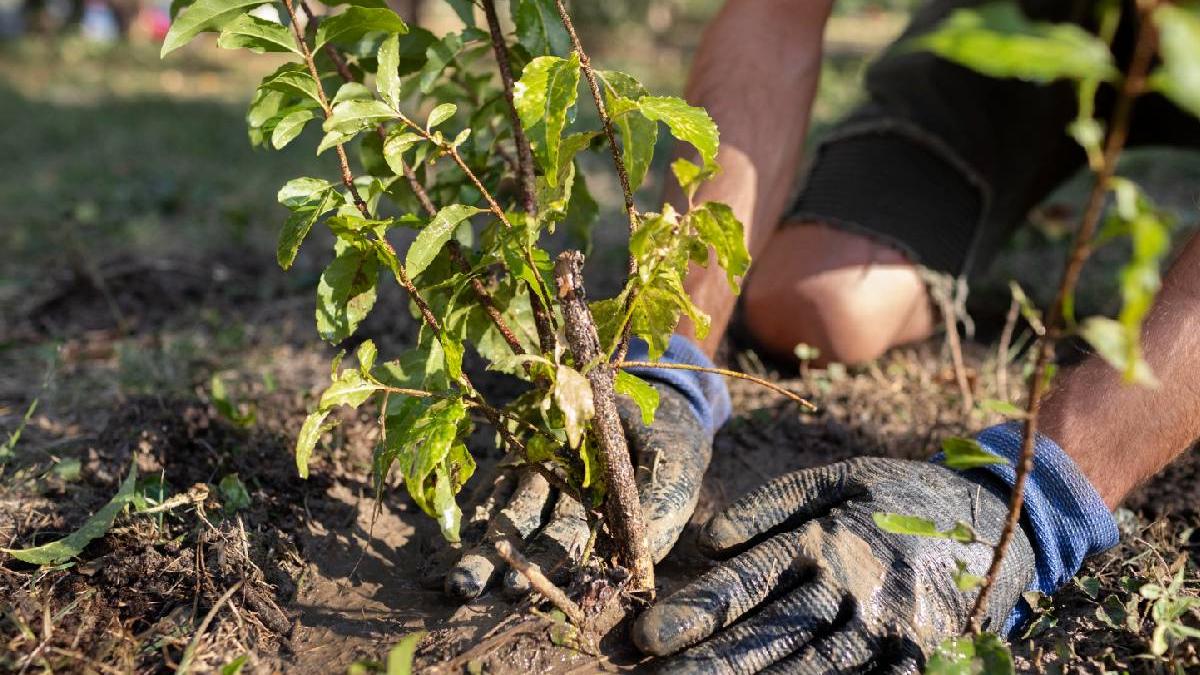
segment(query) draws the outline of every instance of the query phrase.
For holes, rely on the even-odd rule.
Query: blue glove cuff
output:
[[[1030,537],[1036,560],[1035,576],[1029,588],[1049,595],[1065,584],[1077,573],[1085,559],[1118,544],[1119,532],[1114,517],[1096,490],[1065,451],[1051,439],[1039,433],[1035,440],[1033,468],[1026,481],[1023,511],[1024,524]],[[1023,423],[1008,422],[985,429],[976,437],[983,449],[1007,459],[1006,463],[987,466],[978,470],[990,473],[1011,488],[1015,483],[1015,468],[1022,444]],[[1033,613],[1023,598],[1005,623],[1004,632],[1010,633],[1023,624]]]
[[[731,414],[731,404],[728,390],[722,377],[714,373],[674,369],[652,368],[631,368],[627,371],[644,379],[671,386],[687,399],[697,417],[708,432],[713,433],[727,421]],[[694,365],[711,368],[715,366],[695,343],[680,335],[672,335],[666,350],[658,362]],[[649,345],[642,339],[635,337],[630,340],[627,360],[648,361]]]

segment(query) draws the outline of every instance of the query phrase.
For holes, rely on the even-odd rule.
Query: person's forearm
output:
[[[1143,328],[1143,347],[1146,359],[1160,383],[1156,389],[1125,383],[1115,370],[1094,354],[1075,368],[1061,374],[1043,408],[1040,430],[1065,449],[1110,507],[1115,507],[1129,492],[1158,471],[1200,437],[1200,237],[1192,237],[1164,280],[1164,285]]]
[[[748,248],[753,257],[762,249],[785,209],[796,180],[819,76],[823,30],[833,0],[729,0],[706,29],[693,63],[685,96],[692,104],[705,107],[720,128],[719,175],[700,189],[696,201],[719,201],[730,205],[745,227]],[[736,303],[723,273],[712,263],[706,270],[694,266],[684,285],[701,309],[712,317],[712,331],[702,345],[711,357]],[[685,319],[679,332],[692,338],[695,329]]]

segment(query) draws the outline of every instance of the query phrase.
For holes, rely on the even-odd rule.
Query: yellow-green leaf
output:
[[[121,484],[116,495],[103,507],[87,519],[81,527],[65,537],[50,543],[23,549],[0,549],[18,559],[28,563],[40,565],[57,565],[78,556],[89,543],[105,535],[112,526],[116,518],[136,497],[135,488],[137,480],[137,465],[133,462],[126,477]]]
[[[262,4],[261,0],[198,0],[179,13],[172,22],[160,51],[160,58],[185,45],[202,32],[220,30],[245,10]]]
[[[423,228],[409,248],[406,254],[405,264],[409,277],[415,277],[425,270],[452,235],[460,222],[482,211],[478,208],[460,204],[456,204],[441,208],[427,226]]]
[[[354,42],[368,33],[377,32],[401,34],[408,32],[407,26],[395,12],[387,8],[382,8],[351,6],[343,13],[323,19],[317,27],[314,50],[319,49],[328,42],[334,41],[344,43]]]
[[[1035,22],[1029,20],[1014,2],[993,2],[976,8],[957,9],[933,31],[916,39],[914,46],[929,50],[942,57],[988,76],[998,78],[1015,78],[1038,83],[1045,83],[1060,79],[1113,81],[1119,74],[1108,46],[1099,38],[1075,24]]]

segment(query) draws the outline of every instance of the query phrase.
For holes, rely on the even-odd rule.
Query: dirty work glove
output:
[[[626,398],[620,399],[618,409],[633,457],[637,483],[647,527],[647,540],[656,563],[668,553],[694,511],[705,469],[710,461],[713,432],[729,417],[729,397],[721,377],[709,373],[660,369],[638,369],[630,371],[649,382],[659,392],[660,400],[652,425],[644,425],[638,407]],[[564,580],[579,560],[590,533],[583,508],[576,500],[553,489],[542,476],[528,471],[514,481],[510,478],[499,481],[484,508],[504,506],[492,517],[480,543],[467,551],[445,576],[445,592],[460,599],[474,599],[499,577],[506,592],[518,595],[529,591],[527,579],[514,570],[506,570],[493,545],[500,538],[528,542],[523,548],[524,555],[557,583]],[[684,338],[674,335],[661,361],[712,366],[697,346]],[[646,360],[647,345],[636,338],[631,344],[627,360]]]
[[[971,525],[982,542],[997,542],[1005,519],[1014,470],[1008,463],[962,473],[934,463],[877,458],[861,458],[779,477],[736,501],[708,522],[698,538],[701,548],[715,555],[738,554],[645,612],[632,629],[634,641],[645,652],[664,656],[691,647],[662,664],[661,672],[750,673],[771,667],[771,672],[808,673],[853,672],[916,673],[939,640],[963,630],[977,592],[961,593],[952,580],[959,560],[970,574],[982,576],[991,561],[991,545],[885,533],[873,523],[877,511],[914,515],[934,521],[943,532],[961,521]],[[1115,523],[1099,496],[1060,447],[1039,436],[1034,470],[1029,477],[1023,527],[1015,534],[992,593],[984,626],[994,631],[1014,626],[1021,614],[1012,612],[1026,589],[1051,592],[1074,574],[1084,557],[1116,544]],[[1016,425],[1003,425],[985,431],[977,438],[984,448],[1013,462],[1019,452],[1021,431]]]

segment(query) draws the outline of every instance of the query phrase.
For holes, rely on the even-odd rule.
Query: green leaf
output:
[[[530,129],[544,118],[546,109],[546,96],[549,74],[552,69],[557,67],[565,60],[555,56],[542,56],[532,60],[525,66],[519,79],[514,85],[514,104],[524,129]]]
[[[228,393],[222,379],[215,373],[210,380],[210,394],[211,400],[219,415],[236,426],[243,428],[249,427],[255,422],[256,414],[252,408],[245,413],[242,412],[237,403]]]
[[[377,350],[376,346],[372,340],[368,339],[360,344],[356,352],[356,357],[359,364],[359,372],[365,378],[370,377],[370,372],[374,366],[377,355]]]
[[[381,44],[377,54],[376,86],[380,96],[387,105],[394,109],[399,109],[400,101],[399,46],[399,34],[390,34]]]
[[[539,121],[543,123],[543,143],[538,156],[544,158],[542,163],[548,185],[557,186],[561,137],[567,121],[567,112],[575,103],[578,91],[580,64],[577,54],[572,53],[571,58],[564,59],[557,57],[538,57],[528,64],[514,89],[514,103],[523,124],[527,129],[534,127]]]
[[[111,500],[97,512],[88,518],[80,528],[63,538],[43,545],[21,549],[0,549],[21,561],[39,565],[56,565],[77,557],[89,543],[105,535],[111,528],[116,518],[136,497],[137,469],[136,463],[132,463],[128,474]]]
[[[565,427],[570,447],[578,448],[586,431],[587,424],[595,415],[593,392],[587,379],[575,369],[565,365],[558,365],[553,392],[554,401],[563,414]]]
[[[325,340],[335,343],[351,335],[370,311],[375,302],[378,271],[378,260],[373,250],[364,251],[339,241],[337,255],[321,276],[317,289],[318,297],[316,320],[319,333]]]
[[[300,54],[293,32],[276,22],[270,21],[248,14],[243,14],[224,26],[217,42],[218,47],[229,49],[245,48],[255,53],[274,52],[288,52]]]
[[[335,106],[343,101],[360,100],[372,100],[374,97],[370,89],[360,82],[351,81],[343,83],[338,89],[330,103]]]
[[[623,370],[618,370],[615,379],[615,389],[617,394],[628,396],[639,408],[644,425],[651,425],[660,400],[660,395],[654,387],[640,378]]]
[[[248,491],[236,472],[223,477],[217,486],[223,508],[226,513],[231,513],[251,507],[252,501]]]
[[[678,158],[671,163],[672,172],[684,193],[691,199],[700,183],[713,173],[712,169],[706,170],[684,158]]]
[[[315,104],[320,105],[320,97],[318,85],[302,63],[286,63],[264,78],[259,85],[259,90],[265,90],[276,91],[284,94],[304,96]]]
[[[220,668],[221,675],[239,675],[243,669],[248,660],[248,654],[242,654]]]
[[[418,80],[420,93],[427,94],[431,92],[436,81],[448,64],[452,62],[463,47],[462,36],[453,32],[441,39],[430,44],[425,51],[426,60]]]
[[[272,146],[276,149],[281,149],[287,145],[301,133],[307,123],[316,116],[313,110],[306,109],[292,112],[282,118],[276,125],[271,136]]]
[[[959,437],[949,437],[942,440],[941,447],[944,454],[943,464],[949,468],[957,470],[966,470],[985,466],[1008,463],[1006,459],[985,450],[975,439]]]
[[[277,247],[277,260],[282,269],[286,270],[293,264],[300,246],[316,222],[327,213],[337,207],[342,199],[328,182],[317,179],[301,178],[289,182],[279,191],[279,201],[292,209],[292,213],[284,223]]]
[[[876,512],[872,517],[877,527],[886,532],[894,534],[909,535],[952,540],[962,543],[973,543],[978,540],[971,526],[959,521],[950,529],[943,531],[938,530],[936,523],[930,520],[916,516],[892,513]]]
[[[314,50],[318,50],[328,42],[352,43],[369,33],[378,32],[393,34],[403,34],[408,32],[407,26],[392,9],[351,6],[343,13],[323,19],[317,27]]]
[[[38,405],[39,399],[35,398],[26,410],[18,426],[10,433],[8,438],[3,445],[0,445],[0,464],[12,458],[17,444],[24,430],[28,424]]]
[[[1044,84],[1059,79],[1113,81],[1120,76],[1111,53],[1105,42],[1075,24],[1034,22],[1025,17],[1016,3],[993,2],[977,8],[965,8],[956,10],[932,32],[916,39],[914,45],[990,77],[1019,79]]]
[[[1097,316],[1088,318],[1080,325],[1079,334],[1095,349],[1099,356],[1131,382],[1155,388],[1159,382],[1141,354],[1139,333],[1129,331],[1127,327],[1112,319]]]
[[[451,236],[458,224],[465,219],[482,211],[480,208],[459,204],[442,207],[426,227],[422,229],[406,253],[405,266],[410,278],[417,276],[430,264]]]
[[[405,636],[389,651],[386,666],[386,675],[412,675],[414,658],[417,647],[422,639],[428,634],[424,631],[417,631]]]
[[[308,465],[313,451],[320,438],[323,434],[337,426],[337,420],[326,422],[331,410],[319,410],[308,415],[303,424],[297,438],[295,453],[296,461],[299,477],[307,479],[309,475]]]
[[[342,371],[338,378],[323,392],[318,407],[322,410],[329,410],[341,405],[345,405],[356,408],[364,403],[375,393],[382,390],[382,386],[365,378],[360,371],[347,369]]]
[[[1195,5],[1178,5],[1162,3],[1154,11],[1153,19],[1159,30],[1159,54],[1163,64],[1150,75],[1149,84],[1151,88],[1162,93],[1184,110],[1200,118],[1200,8]]]
[[[658,134],[658,124],[637,111],[636,101],[647,94],[643,85],[630,75],[617,71],[604,71],[599,74],[606,85],[605,92],[606,104],[621,137],[623,161],[626,167],[631,189],[636,190],[642,184],[652,161]]]
[[[400,127],[394,127],[389,133],[383,145],[383,152],[384,160],[397,176],[404,176],[404,153],[415,144],[423,141],[423,137],[416,133],[403,131]]]
[[[1015,672],[1011,654],[1003,640],[991,633],[981,633],[975,635],[950,638],[939,644],[930,657],[924,671],[926,675],[1011,675]]]
[[[443,122],[453,117],[457,110],[457,106],[452,103],[442,103],[437,106],[430,112],[425,125],[426,131],[429,131]]]
[[[197,0],[179,14],[172,22],[160,51],[160,57],[164,57],[171,52],[185,45],[202,32],[219,30],[241,14],[245,10],[262,4],[262,0]]]
[[[961,560],[955,559],[956,570],[952,575],[956,588],[962,592],[968,592],[981,586],[985,579],[983,577],[969,573],[966,563]]]
[[[716,125],[703,108],[691,106],[681,99],[676,97],[644,96],[637,101],[639,111],[648,119],[666,123],[672,135],[677,139],[691,144],[700,154],[705,167],[715,166],[715,160],[719,145],[719,133]]]
[[[430,404],[420,399],[408,398],[389,412],[386,422],[387,434],[384,448],[376,460],[376,479],[378,488],[394,460],[404,476],[407,489],[416,504],[429,515],[437,519],[448,541],[457,541],[461,513],[453,498],[474,471],[476,465],[463,444],[458,440],[460,428],[466,421],[466,406],[461,399],[441,400]]]
[[[736,293],[739,289],[737,278],[745,275],[749,268],[751,260],[745,244],[743,227],[729,206],[718,202],[708,202],[688,212],[688,218],[692,226],[696,228],[701,240],[714,251],[718,264],[725,270],[730,288]]]
[[[532,56],[559,55],[567,53],[570,49],[570,39],[562,23],[554,0],[511,0],[510,7],[518,41]]]
[[[340,102],[332,107],[332,115],[324,122],[323,127],[325,131],[339,131],[345,133],[356,131],[394,118],[398,115],[383,102],[373,99],[353,99]]]

